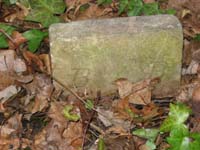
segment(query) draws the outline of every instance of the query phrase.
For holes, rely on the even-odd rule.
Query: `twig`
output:
[[[84,100],[84,99],[80,97],[77,93],[72,90],[67,86],[65,85],[57,79],[56,78],[52,76],[53,80],[54,80],[64,88],[72,94],[79,100],[84,104],[87,105],[87,104]],[[108,117],[103,114],[96,109],[94,108],[90,108],[101,115],[106,118],[110,120],[111,121]]]
[[[16,47],[16,44],[12,37],[8,34],[2,29],[0,29],[0,33],[1,32],[13,43]]]

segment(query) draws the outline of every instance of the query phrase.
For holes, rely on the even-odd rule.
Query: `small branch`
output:
[[[0,33],[1,32],[13,43],[16,47],[16,44],[11,36],[8,34],[2,29],[0,29]]]
[[[52,76],[53,80],[54,80],[59,84],[65,89],[71,93],[72,94],[84,104],[86,105],[87,104],[84,100],[84,99],[81,98],[77,93],[72,90],[67,86],[65,85],[57,79],[56,78]],[[109,120],[110,121],[112,122],[112,119],[108,118],[109,117],[105,115],[97,110],[98,109],[92,108],[92,110],[98,113]]]

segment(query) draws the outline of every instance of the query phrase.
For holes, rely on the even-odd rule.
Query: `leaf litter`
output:
[[[161,9],[176,9],[176,15],[182,23],[184,31],[184,47],[182,79],[182,85],[176,97],[164,97],[161,99],[154,98],[151,92],[159,81],[159,78],[151,79],[146,79],[137,83],[133,83],[123,78],[113,81],[119,90],[113,95],[109,95],[105,96],[98,93],[94,96],[87,93],[81,93],[77,91],[71,91],[56,82],[52,82],[48,40],[42,40],[46,35],[44,27],[48,27],[53,22],[63,21],[68,22],[78,20],[98,18],[108,18],[120,16],[128,16],[125,12],[119,15],[118,11],[119,1],[105,1],[99,2],[91,0],[65,0],[61,9],[51,7],[48,11],[43,9],[46,5],[46,0],[41,6],[39,1],[31,3],[23,2],[19,0],[10,7],[1,2],[1,14],[0,21],[12,28],[7,28],[1,26],[1,32],[0,37],[4,43],[0,42],[1,47],[5,49],[0,51],[0,122],[1,126],[0,133],[0,149],[23,149],[28,148],[36,150],[48,149],[63,150],[76,150],[80,149],[99,150],[109,149],[124,150],[122,149],[132,150],[160,149],[168,149],[170,146],[175,147],[181,145],[173,142],[177,135],[173,129],[174,125],[183,133],[186,140],[188,137],[194,139],[187,146],[196,150],[200,144],[196,140],[199,139],[199,135],[192,134],[195,132],[200,133],[199,118],[200,114],[199,109],[200,105],[199,60],[199,53],[200,45],[197,37],[200,33],[199,20],[200,2],[193,0],[172,0],[159,2]],[[186,103],[192,108],[193,116],[188,119],[189,113],[188,109],[181,105],[169,104],[175,100]],[[160,134],[158,129],[161,125],[161,130],[170,129],[170,137],[165,141],[167,134]],[[32,38],[29,29],[37,30],[38,34],[36,38]],[[177,115],[185,117],[179,122],[172,122],[173,119],[178,120]],[[144,4],[155,3],[155,0],[144,0]],[[60,5],[61,1],[56,0],[50,2]],[[43,15],[48,17],[50,21],[41,19]],[[31,47],[30,42],[36,40],[38,42],[31,44],[35,47]],[[184,123],[187,123],[191,133],[190,134]],[[179,139],[181,142],[186,143],[183,139]],[[31,20],[36,22],[26,21]]]

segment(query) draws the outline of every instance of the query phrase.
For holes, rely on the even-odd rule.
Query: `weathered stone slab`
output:
[[[147,78],[156,77],[161,77],[161,82],[153,92],[158,96],[173,94],[179,86],[180,80],[181,63],[182,55],[182,47],[183,41],[182,28],[177,18],[169,15],[159,15],[157,16],[149,16],[135,17],[119,18],[96,20],[79,21],[65,24],[55,24],[50,27],[50,39],[52,59],[53,69],[53,76],[67,85],[71,87],[88,88],[95,91],[99,89],[104,92],[108,92],[114,89],[113,81],[119,78],[127,78],[134,82]]]

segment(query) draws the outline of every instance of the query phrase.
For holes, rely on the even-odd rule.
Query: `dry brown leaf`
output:
[[[66,105],[66,103],[63,103],[59,102],[61,103],[56,102],[52,102],[51,105],[50,109],[48,113],[48,116],[54,120],[58,121],[59,122],[64,122],[62,123],[66,122],[66,120],[62,112],[63,108],[64,110],[64,105]]]
[[[42,54],[38,56],[40,57],[39,58],[43,61],[44,66],[46,67],[47,73],[48,74],[50,75],[52,72],[51,68],[51,64],[50,55],[48,54]]]
[[[27,65],[30,72],[32,72],[36,70],[36,71],[45,72],[44,65],[40,58],[39,57],[39,56],[28,51],[24,51],[23,54],[24,57],[27,62]]]
[[[156,1],[154,0],[143,0],[144,3],[154,3]]]
[[[129,81],[127,80],[129,79],[123,78],[119,78],[121,79],[117,79],[115,82],[116,86],[117,84],[118,91],[120,98],[124,98],[130,94],[132,93],[133,84]]]
[[[65,0],[65,2],[68,8],[76,7],[82,5],[89,3],[91,0]]]
[[[104,15],[104,9],[103,9],[99,7],[97,6],[99,5],[91,4],[90,4],[89,8],[82,12],[79,12],[79,14],[77,14],[77,16],[75,20],[79,20],[92,19],[100,17]]]
[[[183,67],[182,71],[182,75],[184,75],[191,74],[189,75],[193,74],[197,74],[197,73],[199,69],[199,63],[195,61],[192,60],[189,66],[187,67],[189,68],[184,69]]]
[[[183,4],[184,6],[188,0],[168,0],[168,3],[169,7],[178,8],[182,8]]]
[[[20,82],[21,83],[26,83],[26,84],[31,82],[33,80],[33,76],[31,73],[30,75],[26,75],[26,76],[21,75],[17,76],[16,81]]]
[[[65,2],[68,8],[73,7],[74,7],[76,2],[78,1],[74,0],[65,0]]]
[[[0,84],[0,90],[4,89],[5,88],[14,84],[15,84],[15,80],[17,80],[18,76],[18,74],[20,74],[26,71],[26,67],[25,62],[21,59],[19,57],[18,59],[14,50],[3,50],[5,51],[0,51],[0,79],[1,77]]]
[[[151,79],[147,79],[133,84],[129,81],[126,79],[122,78],[115,81],[116,86],[117,85],[120,98],[124,98],[126,97],[128,99],[129,103],[144,105],[146,105],[150,103],[151,101],[151,89],[154,84],[156,84],[157,81],[155,80],[159,80],[157,78]],[[156,83],[153,83],[154,82]]]
[[[26,71],[27,69],[27,67],[25,63],[22,59],[18,58],[17,57],[14,61],[14,62],[13,66],[14,64],[13,68],[14,66],[14,71],[18,74],[20,74]]]
[[[49,101],[54,88],[50,77],[44,74],[37,74],[34,79],[33,81],[28,87],[35,86],[34,93],[36,94],[35,99],[35,101],[33,109],[32,108],[31,112],[34,113],[38,111],[42,111],[44,108],[48,107],[48,101]],[[33,90],[34,87],[32,87]]]
[[[200,32],[200,25],[199,27],[200,22],[198,14],[200,13],[200,1],[194,0],[169,0],[168,4],[169,8],[175,8],[177,11],[177,15],[181,21],[184,28],[184,33],[185,37],[195,37],[195,34],[199,34]]]
[[[9,49],[13,49],[14,50],[18,48],[19,48],[19,46],[23,43],[27,41],[25,37],[21,36],[23,35],[17,31],[13,31],[12,36],[11,34],[12,41],[8,40],[10,41],[8,41]]]
[[[17,57],[15,51],[13,50],[3,50],[5,51],[0,51],[0,71],[3,72],[18,73],[20,74],[21,73],[25,72],[27,70],[25,62],[20,58]]]
[[[7,123],[2,126],[1,125],[0,132],[0,148],[3,147],[5,148],[3,149],[9,149],[9,146],[12,145],[13,147],[13,149],[18,149],[20,145],[20,138],[18,133],[21,132],[22,127],[21,120],[22,115],[20,114],[16,114],[10,118],[7,122]]]
[[[200,86],[196,86],[198,87],[195,87],[192,95],[192,106],[193,112],[195,115],[195,117],[199,118],[200,116],[200,108],[199,110],[200,106]]]
[[[17,87],[13,85],[11,85],[6,88],[0,91],[0,101],[1,99],[0,103],[2,107],[0,108],[0,112],[4,112],[4,107],[3,106],[6,101],[10,98],[15,95],[19,92],[21,88]]]
[[[0,90],[2,90],[9,86],[13,85],[14,83],[15,85],[15,77],[10,74],[11,73],[5,72],[0,72],[0,80],[1,78],[0,83]]]
[[[52,119],[50,123],[38,134],[35,137],[34,143],[32,147],[33,149],[40,150],[45,147],[48,148],[59,150],[76,150],[81,147],[83,141],[83,137],[82,132],[83,134],[82,123],[80,122],[71,122],[67,121],[67,120],[62,113],[62,111],[64,107],[66,104],[66,102],[56,102],[52,103],[51,107],[48,113],[49,117]]]
[[[0,71],[14,72],[12,71],[14,70],[13,67],[14,61],[16,57],[16,54],[14,50],[0,50]]]
[[[119,126],[123,128],[124,130],[129,131],[131,127],[131,123],[130,119],[131,120],[129,115],[123,110],[119,109],[115,106],[114,108],[115,114],[114,114],[113,110],[106,110],[99,108],[97,108],[98,112],[98,117],[106,127],[113,126],[111,125],[115,126]]]
[[[135,147],[134,141],[133,140],[133,136],[129,135],[131,136],[124,135],[126,136],[119,136],[105,135],[104,138],[105,147],[110,150],[125,150],[123,149],[132,150],[136,150]]]
[[[71,146],[75,149],[77,149],[81,147],[82,146],[83,138],[83,131],[81,122],[71,122],[68,124],[68,128],[65,129],[62,136],[69,142],[70,146]]]
[[[67,140],[66,140],[62,137],[62,133],[64,129],[63,126],[66,126],[66,122],[65,124],[61,124],[60,122],[55,122],[57,121],[52,120],[45,128],[34,137],[34,142],[32,146],[31,144],[31,149],[38,150],[43,150],[45,146],[46,149],[65,150],[76,150],[71,148]]]
[[[129,103],[141,105],[146,105],[150,103],[151,101],[151,89],[147,87],[143,89],[134,93],[129,95],[128,98]]]
[[[122,136],[123,135],[128,135],[127,131],[125,130],[123,130],[125,129],[120,126],[116,125],[117,126],[113,126],[109,128],[106,130],[106,134],[114,134]]]

